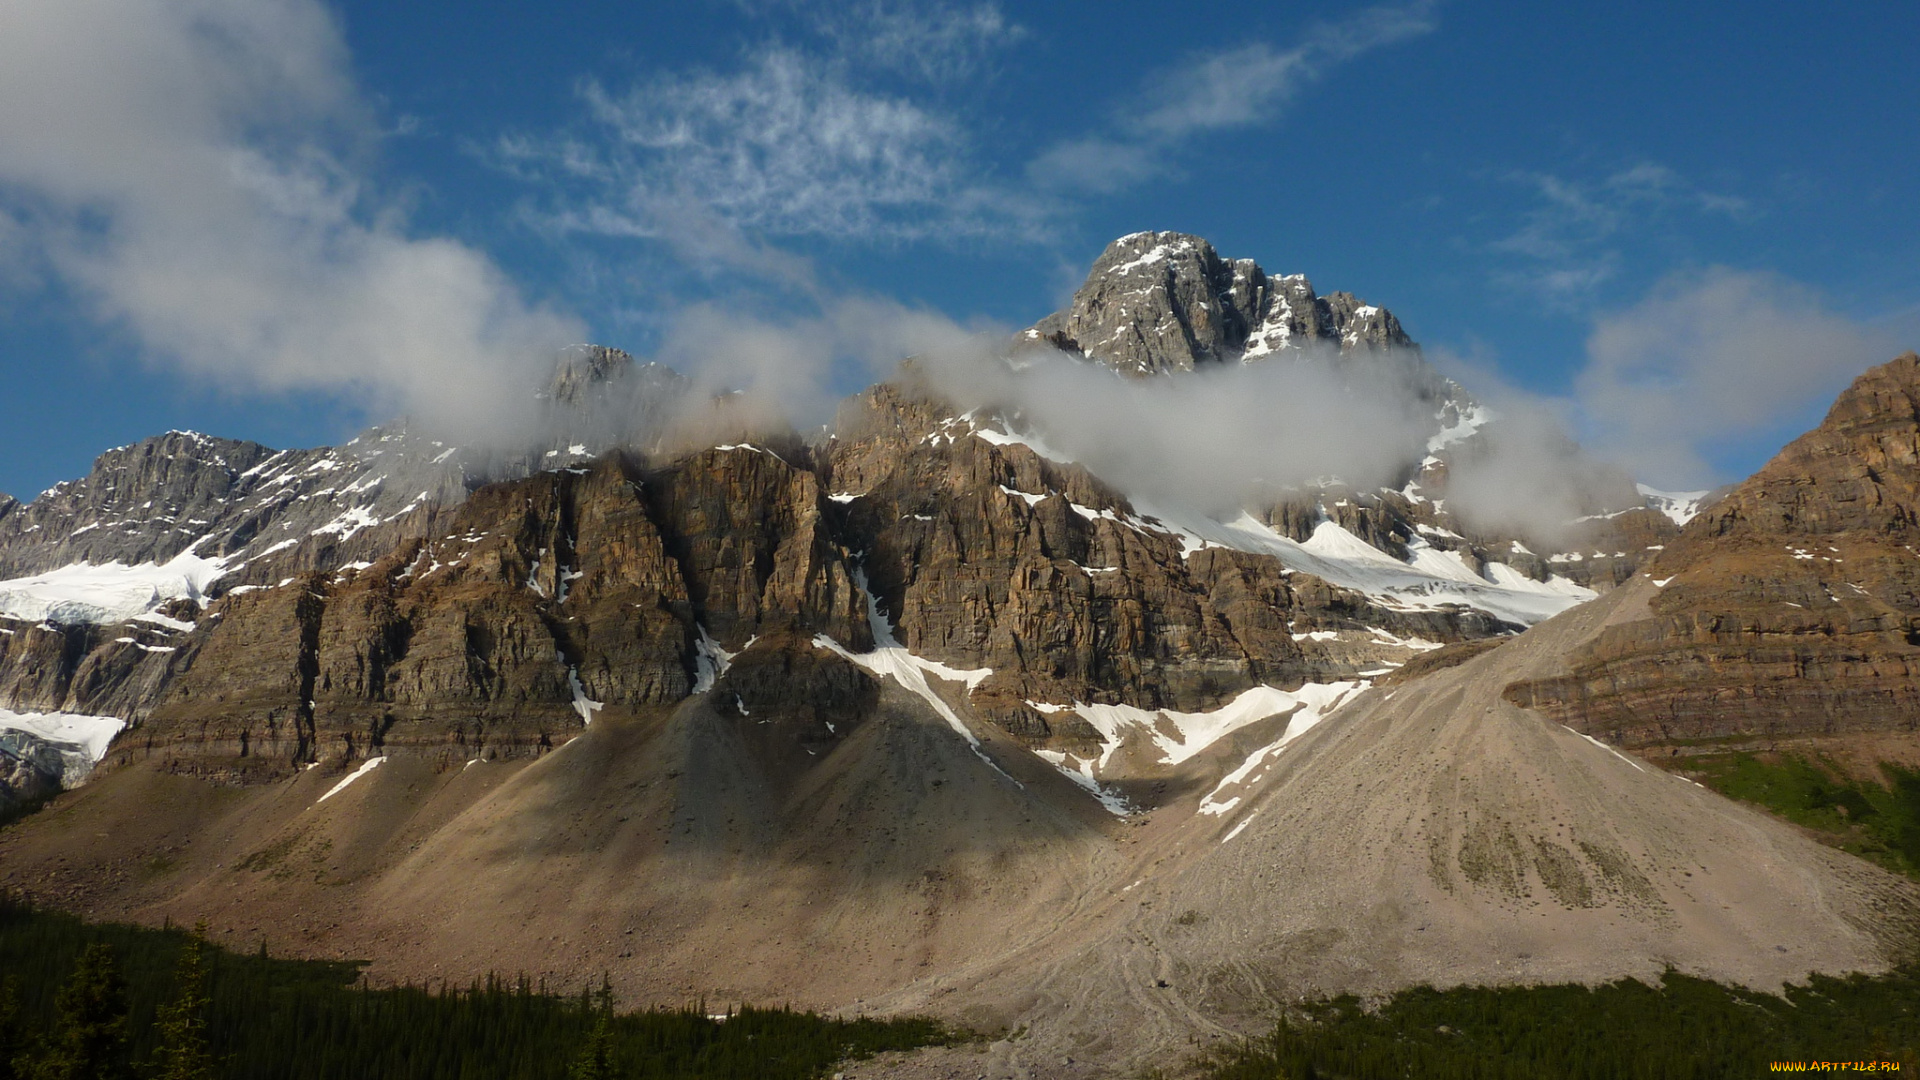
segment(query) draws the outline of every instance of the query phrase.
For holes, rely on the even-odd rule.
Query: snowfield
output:
[[[1171,513],[1142,506],[1139,511],[1150,523],[1156,521],[1184,540],[1189,554],[1210,546],[1273,555],[1290,569],[1305,572],[1373,597],[1388,606],[1404,610],[1429,610],[1457,604],[1480,609],[1508,622],[1528,626],[1595,598],[1598,593],[1555,575],[1544,583],[1530,578],[1502,562],[1488,562],[1486,576],[1476,572],[1458,553],[1435,548],[1416,535],[1407,545],[1412,558],[1404,562],[1372,546],[1331,520],[1322,521],[1304,544],[1284,536],[1246,512],[1232,522],[1220,522],[1200,515]]]
[[[125,721],[115,717],[56,712],[17,712],[0,707],[0,732],[18,731],[61,748],[64,767],[61,776],[62,786],[70,788],[83,782],[107,751],[113,738],[126,726]]]
[[[228,559],[196,557],[191,549],[162,564],[147,563],[131,566],[119,563],[69,565],[41,574],[0,582],[0,616],[36,622],[108,624],[127,621],[143,615],[172,600],[186,598],[202,604],[206,588],[228,571]]]

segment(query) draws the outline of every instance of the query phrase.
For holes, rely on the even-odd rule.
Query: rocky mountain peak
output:
[[[559,404],[578,405],[586,402],[596,388],[623,381],[637,367],[631,355],[620,349],[588,344],[567,347],[556,360],[554,371],[541,396]]]
[[[1788,445],[1770,463],[1707,512],[1695,531],[1711,535],[1746,534],[1821,534],[1846,531],[1901,536],[1920,526],[1920,356],[1910,352],[1860,375],[1836,400],[1821,425]]]
[[[174,431],[102,453],[87,476],[55,485],[32,503],[7,514],[0,507],[0,569],[6,576],[43,568],[46,544],[56,533],[61,538],[58,560],[102,563],[116,560],[128,563],[163,561],[177,555],[205,533],[199,526],[227,512],[247,474],[276,453],[254,442],[213,437],[193,432]]]
[[[1139,232],[1114,240],[1099,256],[1066,310],[1047,317],[1026,332],[1026,338],[1082,353],[1127,374],[1144,375],[1190,370],[1209,363],[1251,360],[1279,351],[1326,347],[1342,351],[1417,347],[1391,313],[1343,291],[1319,296],[1305,275],[1270,276],[1252,259],[1224,259],[1205,238],[1174,232]]]

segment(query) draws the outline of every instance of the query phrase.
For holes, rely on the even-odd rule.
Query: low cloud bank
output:
[[[1472,443],[1454,445],[1447,492],[1450,508],[1470,525],[1553,541],[1578,517],[1636,505],[1635,479],[1670,490],[1698,489],[1740,479],[1715,472],[1709,461],[1719,447],[1760,430],[1796,422],[1862,371],[1898,352],[1895,335],[1837,314],[1809,289],[1777,277],[1721,269],[1659,283],[1641,303],[1597,319],[1572,395],[1548,397],[1517,390],[1492,369],[1436,350],[1432,367],[1412,354],[1309,352],[1143,380],[1043,350],[1008,355],[1010,328],[960,324],[931,312],[871,298],[823,300],[819,316],[780,322],[746,320],[717,307],[695,308],[681,318],[657,359],[694,375],[700,401],[734,390],[728,424],[814,428],[828,420],[846,386],[896,376],[899,357],[914,355],[916,377],[959,408],[999,414],[1135,498],[1226,513],[1331,480],[1359,489],[1403,483],[1438,431],[1446,370],[1497,419]]]
[[[1717,472],[1711,460],[1716,448],[1753,434],[1776,431],[1783,440],[1799,433],[1778,428],[1802,420],[1808,408],[1822,406],[1864,370],[1900,352],[1897,329],[1870,326],[1833,310],[1815,290],[1780,276],[1715,268],[1699,274],[1666,279],[1636,305],[1598,319],[1588,340],[1586,364],[1574,384],[1582,437],[1590,446],[1656,487],[1701,488],[1731,479]]]
[[[22,0],[9,6],[0,52],[0,285],[70,290],[102,321],[125,332],[147,358],[242,392],[317,391],[341,392],[380,412],[407,413],[451,432],[485,431],[530,420],[523,403],[543,364],[582,332],[573,319],[527,302],[488,256],[454,240],[412,237],[392,206],[367,188],[364,166],[378,139],[374,117],[354,87],[339,28],[317,0]]]

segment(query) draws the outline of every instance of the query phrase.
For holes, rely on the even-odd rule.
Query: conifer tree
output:
[[[612,1040],[608,1016],[602,1014],[596,1020],[581,1051],[569,1071],[569,1080],[613,1080],[615,1075],[612,1062]]]
[[[16,1080],[20,1075],[16,1068],[16,1060],[22,1056],[26,1048],[26,1033],[20,1010],[17,979],[9,975],[0,985],[0,1080]]]
[[[56,1018],[53,1030],[43,1042],[40,1051],[19,1070],[24,1080],[120,1080],[127,1076],[127,1014],[126,985],[109,945],[97,941],[83,951],[71,979],[56,995]]]
[[[215,1075],[215,1062],[206,1037],[206,1009],[209,1001],[205,986],[206,978],[203,950],[205,923],[196,926],[194,934],[181,950],[174,974],[174,998],[160,1009],[156,1018],[159,1040],[154,1062],[156,1080],[211,1080]]]
[[[596,1020],[581,1051],[569,1071],[569,1080],[613,1080],[615,1073],[612,1060],[612,1035],[611,1031],[612,999],[610,984],[603,975],[603,985],[594,996]],[[588,1005],[588,994],[583,990],[582,1001],[583,1011]]]

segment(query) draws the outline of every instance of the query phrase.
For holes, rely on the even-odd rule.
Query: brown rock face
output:
[[[1478,611],[1395,611],[1308,574],[1291,572],[1270,556],[1213,548],[1187,552],[1181,536],[1136,512],[1125,499],[1078,466],[1054,462],[1005,437],[988,438],[927,399],[885,384],[850,402],[826,453],[834,500],[846,506],[846,529],[863,554],[865,579],[902,644],[917,654],[963,669],[993,669],[973,697],[973,707],[1018,736],[1037,741],[1088,734],[1062,730],[1025,702],[1100,702],[1191,710],[1212,709],[1259,682],[1294,688],[1306,681],[1352,678],[1390,654],[1376,643],[1311,641],[1312,631],[1385,631],[1450,641],[1498,633],[1501,625]]]
[[[1881,731],[1914,731],[1920,717],[1920,541],[1920,357],[1908,354],[1866,373],[1841,395],[1820,427],[1792,443],[1772,462],[1687,526],[1646,572],[1663,585],[1643,617],[1617,622],[1571,658],[1565,676],[1514,684],[1507,697],[1575,727],[1629,745]]]
[[[1216,708],[1252,686],[1352,679],[1408,658],[1392,635],[1453,642],[1507,629],[1474,610],[1399,611],[1258,554],[1190,545],[1078,466],[1054,462],[1003,436],[987,438],[943,404],[885,384],[850,402],[835,437],[818,453],[797,445],[713,447],[652,466],[622,455],[478,489],[455,508],[428,508],[433,530],[364,559],[271,582],[248,581],[214,602],[191,632],[128,638],[133,628],[20,628],[0,642],[0,667],[11,701],[70,709],[90,705],[139,721],[114,747],[114,764],[155,757],[165,769],[237,781],[283,776],[308,764],[399,753],[453,766],[474,758],[536,755],[575,735],[599,708],[628,712],[669,705],[710,687],[722,716],[730,704],[803,751],[876,693],[871,677],[812,646],[818,634],[858,653],[874,647],[868,600],[903,645],[925,659],[994,673],[970,695],[974,711],[1030,743],[1085,742],[1095,734],[1073,714],[1051,717],[1027,704],[1084,701],[1196,710]],[[1334,512],[1364,536],[1370,521],[1345,499]]]
[[[305,763],[402,751],[442,762],[539,753],[576,733],[597,708],[628,710],[678,701],[691,693],[702,633],[734,651],[759,634],[827,633],[857,649],[870,647],[864,604],[823,524],[827,510],[812,472],[768,452],[743,448],[706,452],[651,474],[615,454],[586,469],[568,469],[481,489],[462,505],[446,536],[408,544],[377,563],[330,577],[312,574],[281,587],[239,591],[217,603],[183,650],[181,669],[146,723],[115,745],[117,762],[158,755],[170,769],[236,779],[284,774]]]

